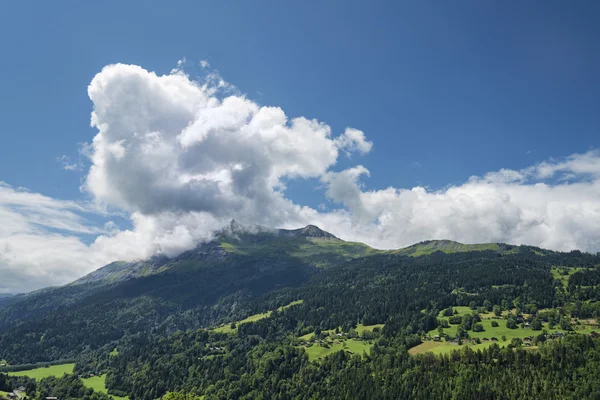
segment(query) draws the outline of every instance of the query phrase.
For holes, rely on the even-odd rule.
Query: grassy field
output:
[[[362,324],[358,324],[356,330],[359,335],[362,336],[363,333],[367,331],[371,332],[376,328],[383,329],[384,325],[385,324],[366,325],[366,326]]]
[[[362,336],[364,332],[368,331],[371,332],[376,328],[383,329],[384,325],[384,324],[367,325],[359,324],[358,323],[356,330],[359,336]],[[313,332],[306,334],[299,337],[301,339],[305,341],[309,341],[313,336],[314,338],[314,332]],[[328,335],[335,333],[335,329],[331,329],[333,330],[328,330],[322,331],[323,334]]]
[[[63,364],[61,365],[56,365],[48,367],[38,368],[24,371],[10,372],[7,374],[14,376],[26,376],[38,380],[51,376],[60,377],[66,374],[72,374],[75,364]],[[107,389],[105,383],[106,376],[98,376],[90,378],[83,378],[82,380],[85,386],[93,389],[99,392],[107,393]],[[128,398],[111,395],[116,400],[128,400]]]
[[[486,338],[491,339],[493,336],[500,340],[502,336],[506,336],[508,342],[513,338],[521,338],[534,335],[541,333],[540,331],[536,331],[529,329],[521,329],[523,328],[511,329],[506,327],[506,320],[502,320],[482,319],[481,323],[484,328],[484,332],[475,332],[469,331],[470,338],[479,338],[481,339]],[[456,336],[458,325],[450,325],[450,328],[443,328],[443,333],[452,337]],[[432,336],[439,334],[437,328],[427,333]],[[494,321],[498,322],[499,326],[493,328],[491,324]]]
[[[369,353],[373,345],[373,344],[365,341],[361,341],[353,339],[349,339],[341,341],[335,342],[329,345],[329,348],[316,344],[309,347],[303,346],[307,353],[310,361],[316,360],[338,351],[344,350],[348,350],[354,353],[362,356],[364,352]]]
[[[470,338],[488,339],[495,338],[499,340],[496,342],[491,341],[478,344],[465,343],[461,346],[466,346],[470,347],[474,350],[481,349],[488,347],[495,343],[502,347],[508,345],[513,338],[522,338],[539,335],[541,331],[521,328],[511,329],[506,327],[506,319],[494,319],[494,313],[485,313],[480,315],[484,331],[480,332],[469,331]],[[409,354],[417,354],[427,352],[431,352],[435,354],[447,353],[460,348],[457,344],[449,343],[444,341],[438,342],[430,341],[426,341],[421,344],[409,350]],[[574,332],[580,334],[589,334],[593,331],[600,331],[595,320],[585,320],[579,325],[574,325]],[[443,333],[452,337],[456,336],[458,325],[451,324],[448,328],[443,328]],[[458,315],[463,315],[474,312],[469,307],[461,306],[452,307]],[[550,332],[564,331],[558,327],[550,330],[545,323],[542,327]],[[428,331],[428,336],[432,336],[439,335],[438,328]],[[441,319],[449,319],[443,315],[443,311],[437,316]],[[491,327],[494,321],[498,323],[498,327]],[[503,317],[507,315],[509,311],[503,311]],[[506,341],[502,341],[502,337],[506,337]],[[524,317],[529,317],[525,313]],[[511,312],[515,312],[514,308]]]
[[[464,347],[469,347],[475,351],[478,350],[482,350],[487,347],[491,346],[494,342],[489,342],[478,344],[464,344],[460,346],[456,344],[454,344],[443,342],[438,342],[428,341],[430,342],[425,342],[408,350],[409,354],[414,355],[427,352],[430,352],[434,354],[442,354],[446,353],[463,348]],[[497,344],[502,347],[510,343],[509,341],[505,342],[498,341]]]
[[[271,255],[278,252],[284,251],[292,256],[300,259],[320,268],[325,268],[356,257],[379,253],[383,251],[374,249],[362,243],[346,242],[338,239],[297,237],[297,238],[286,237],[273,240],[263,241],[258,242],[252,241],[247,242],[224,238],[220,244],[221,248],[227,252],[258,257],[265,255]]]
[[[255,322],[262,319],[267,318],[271,315],[272,311],[268,311],[268,312],[256,314],[248,317],[242,320],[235,322],[236,328],[232,329],[230,324],[225,324],[215,328],[214,329],[215,332],[226,333],[237,333],[237,326],[243,324],[248,323]],[[292,306],[303,303],[303,300],[297,300],[293,301],[287,305],[278,308],[278,311],[281,311]]]
[[[106,375],[98,376],[88,378],[83,378],[82,380],[85,386],[93,389],[97,392],[107,393],[106,382]],[[122,397],[118,396],[110,395],[112,397],[116,400],[128,400],[128,397]]]
[[[551,272],[554,279],[557,280],[561,282],[563,286],[567,286],[569,277],[575,273],[584,270],[584,268],[577,268],[557,267],[552,267]],[[566,271],[568,275],[565,275],[561,274],[561,271]]]
[[[501,247],[496,243],[474,244],[464,244],[457,242],[446,240],[433,240],[420,243],[404,248],[397,250],[393,250],[392,253],[397,254],[401,254],[416,257],[424,255],[428,255],[438,251],[446,253],[451,253],[489,250],[501,252]]]
[[[61,377],[65,374],[72,374],[75,364],[71,363],[72,364],[68,364],[54,365],[49,367],[45,367],[39,368],[23,371],[13,372],[9,372],[8,375],[15,376],[27,376],[34,379],[39,380],[50,376]]]
[[[113,349],[109,354],[111,356],[117,356],[119,353],[117,348]]]

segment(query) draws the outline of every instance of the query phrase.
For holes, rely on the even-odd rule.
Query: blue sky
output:
[[[240,2],[115,2],[19,2],[0,3],[0,38],[4,63],[0,63],[0,73],[4,77],[0,94],[0,182],[54,199],[86,203],[100,199],[97,191],[82,189],[88,178],[90,161],[79,155],[80,143],[90,143],[99,130],[90,126],[90,115],[94,106],[88,95],[88,85],[104,66],[115,63],[138,65],[159,75],[167,74],[185,57],[184,71],[192,78],[207,73],[198,64],[206,59],[214,71],[258,105],[281,107],[289,118],[302,116],[329,124],[333,136],[341,135],[348,126],[360,130],[373,145],[371,151],[340,155],[326,170],[334,174],[362,164],[371,174],[362,174],[356,187],[365,192],[393,188],[423,187],[432,192],[464,184],[469,178],[504,169],[523,171],[543,163],[574,162],[600,147],[600,98],[599,3],[594,1],[499,2],[460,1],[456,2],[286,2],[264,1]],[[293,203],[317,209],[325,203],[325,210],[345,209],[357,216],[351,200],[328,191],[334,181],[320,173],[298,179],[283,175],[279,178],[286,183],[285,197]],[[109,216],[90,209],[77,211],[89,226],[114,220],[121,230],[133,227],[132,212],[146,212],[139,205],[105,202],[112,207]],[[381,246],[403,245],[436,234],[452,236],[454,230],[424,231],[418,235],[381,241]],[[504,234],[484,238],[512,241],[533,240],[537,245],[555,243],[542,236],[524,237]],[[557,182],[582,180],[573,166],[557,167],[565,176],[543,176]],[[65,171],[56,159],[64,155],[83,165],[75,171]],[[80,231],[73,234],[88,246],[98,235],[97,230]],[[305,219],[266,219],[288,224]],[[50,233],[60,230],[55,226],[44,226]],[[383,211],[366,219],[382,218]],[[582,246],[583,241],[574,239],[573,246]],[[585,179],[595,172],[584,171]],[[469,238],[456,233],[456,239]]]
[[[3,59],[0,70],[4,78],[0,106],[4,134],[0,137],[0,169],[3,181],[64,199],[79,196],[79,174],[61,171],[55,159],[63,154],[76,156],[78,142],[89,142],[95,133],[89,126],[90,102],[85,91],[91,79],[105,65],[116,62],[132,63],[160,73],[168,73],[179,59],[208,60],[228,80],[261,104],[282,106],[290,116],[305,116],[325,121],[338,131],[349,125],[365,131],[376,147],[364,162],[372,172],[368,187],[427,185],[436,188],[499,168],[522,168],[536,161],[582,152],[599,145],[600,59],[598,26],[599,6],[597,2],[577,2],[566,7],[564,2],[514,2],[501,6],[488,2],[374,2],[259,2],[71,2],[3,2],[0,12]],[[314,193],[300,190],[293,194],[310,203]]]

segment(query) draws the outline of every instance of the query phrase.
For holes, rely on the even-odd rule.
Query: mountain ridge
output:
[[[353,294],[358,289],[380,293],[374,288],[406,284],[403,274],[409,272],[406,268],[425,273],[428,268],[446,271],[444,266],[466,261],[470,270],[465,276],[477,276],[487,264],[533,262],[539,265],[551,290],[552,278],[547,265],[565,265],[565,259],[591,258],[581,253],[558,253],[526,246],[513,246],[501,244],[468,245],[446,240],[424,241],[400,250],[378,250],[361,243],[347,242],[313,226],[289,230],[259,228],[248,231],[233,223],[229,229],[216,234],[213,240],[203,243],[172,258],[158,255],[142,260],[112,263],[68,285],[44,289],[16,297],[0,308],[0,355],[12,363],[41,362],[72,358],[79,354],[97,350],[102,346],[113,346],[122,338],[148,333],[160,335],[193,329],[212,327],[282,306],[296,300],[304,299],[307,307],[311,307],[311,299],[324,290],[352,305],[343,314],[353,313],[369,323],[381,323],[388,315],[385,308],[374,308],[366,318]],[[327,320],[332,318],[343,319],[342,315],[320,315],[323,304],[317,302],[307,311]],[[451,291],[457,288],[474,294],[479,288],[469,288],[468,280],[449,287],[447,296],[454,296]],[[503,276],[487,283],[495,285],[514,284],[510,276]],[[339,278],[348,284],[343,289],[337,285]],[[382,278],[388,274],[395,276],[393,282]]]
[[[156,274],[193,262],[214,262],[221,261],[232,254],[248,255],[261,257],[273,255],[283,251],[301,259],[318,268],[325,268],[356,257],[380,254],[404,255],[414,257],[430,255],[438,251],[449,254],[461,252],[480,251],[492,251],[502,254],[517,251],[522,248],[530,248],[541,254],[546,254],[552,251],[530,246],[518,246],[501,243],[489,243],[467,244],[447,239],[427,240],[397,249],[389,250],[376,249],[360,242],[349,242],[341,239],[315,225],[310,225],[295,229],[278,229],[258,225],[245,226],[232,219],[229,225],[215,232],[213,239],[207,242],[200,242],[193,248],[171,258],[161,254],[156,254],[145,260],[125,261],[115,261],[100,268],[69,284],[74,285],[103,282],[113,283]]]

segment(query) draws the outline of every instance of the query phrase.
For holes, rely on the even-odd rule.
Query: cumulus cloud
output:
[[[332,200],[344,206],[349,212],[346,216],[354,223],[354,229],[349,232],[355,239],[363,239],[381,247],[397,247],[432,238],[457,240],[468,243],[487,242],[505,242],[517,244],[529,244],[557,250],[581,249],[594,252],[600,250],[600,170],[598,166],[600,154],[597,150],[589,153],[572,155],[561,161],[547,161],[519,171],[505,169],[487,174],[482,177],[472,177],[464,184],[433,191],[422,187],[407,189],[388,188],[376,191],[363,191],[360,178],[369,172],[363,167],[357,167],[338,173],[329,173],[324,179],[328,185],[327,196]],[[570,183],[565,177],[576,178]]]
[[[362,131],[350,127],[336,137],[327,124],[301,117],[289,118],[281,108],[261,106],[239,94],[220,98],[216,93],[221,77],[211,79],[212,84],[194,82],[181,70],[162,77],[136,66],[110,65],[94,78],[88,91],[94,106],[92,123],[99,131],[93,142],[92,163],[86,186],[96,200],[146,217],[168,212],[175,215],[192,212],[208,215],[218,223],[234,218],[249,222],[275,226],[310,223],[318,224],[340,236],[364,241],[377,247],[397,247],[432,238],[446,238],[468,242],[497,241],[534,244],[561,250],[579,248],[590,251],[600,250],[598,239],[600,155],[597,151],[573,155],[561,160],[548,160],[519,171],[504,169],[468,179],[464,184],[434,191],[421,187],[406,189],[365,190],[360,180],[370,174],[367,168],[360,165],[341,172],[331,172],[341,153],[369,153],[373,146]],[[324,184],[327,197],[341,207],[328,213],[297,205],[285,197],[286,179],[319,178]]]
[[[184,73],[184,60],[170,73],[162,76],[137,66],[119,64],[107,66],[94,77],[87,90],[93,105],[91,124],[98,130],[91,143],[80,149],[90,164],[83,186],[96,210],[116,211],[130,218],[131,229],[120,229],[114,222],[90,223],[85,216],[93,211],[90,204],[52,199],[0,183],[0,269],[3,279],[0,290],[13,292],[69,282],[111,261],[145,258],[158,252],[173,256],[211,237],[212,233],[234,218],[244,223],[289,228],[315,224],[344,239],[361,241],[378,248],[397,248],[428,239],[450,239],[468,243],[497,242],[528,244],[559,250],[600,251],[600,152],[594,151],[546,161],[521,170],[501,169],[481,176],[465,177],[465,183],[435,190],[423,187],[368,190],[369,170],[361,164],[342,171],[334,171],[340,155],[367,154],[374,148],[363,132],[350,127],[337,134],[326,123],[303,117],[288,117],[280,107],[263,106],[243,96],[206,63],[201,66],[208,73],[203,81],[194,81]],[[296,179],[318,179],[332,205],[313,208],[294,203],[286,194],[286,182]],[[82,234],[93,239],[84,243]]]
[[[93,103],[92,125],[99,131],[92,143],[91,158],[92,164],[85,185],[96,201],[118,208],[147,215],[155,215],[162,212],[204,212],[221,219],[243,214],[249,220],[269,221],[274,213],[294,213],[295,206],[282,196],[286,179],[319,177],[335,164],[340,150],[366,152],[372,147],[361,131],[349,129],[335,138],[329,125],[302,117],[290,119],[281,108],[261,106],[241,95],[232,95],[221,99],[215,93],[214,86],[194,82],[180,70],[161,77],[136,66],[119,65],[106,66],[92,81],[88,89],[89,96]]]
[[[365,154],[370,152],[373,146],[373,143],[367,140],[363,132],[359,130],[351,128],[347,128],[344,133],[337,138],[335,140],[339,148],[345,150],[349,154],[355,151]]]

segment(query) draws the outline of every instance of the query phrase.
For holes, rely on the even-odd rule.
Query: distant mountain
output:
[[[244,227],[233,220],[227,228],[216,232],[214,240],[198,244],[194,249],[186,251],[171,259],[163,255],[156,255],[147,260],[139,260],[131,262],[118,261],[107,265],[75,281],[71,285],[78,285],[90,283],[114,283],[152,275],[170,270],[182,271],[186,269],[223,261],[233,254],[252,257],[269,258],[283,255],[292,257],[317,268],[326,268],[354,258],[380,252],[364,244],[344,241],[312,224],[296,230],[274,229],[258,226]]]
[[[6,306],[12,302],[15,296],[11,294],[0,294],[0,308],[2,308]]]
[[[271,292],[303,285],[322,270],[339,265],[355,258],[380,252],[360,243],[346,242],[314,226],[292,230],[242,226],[233,221],[228,227],[216,233],[212,241],[200,243],[194,248],[173,258],[157,255],[145,260],[111,263],[66,286],[46,289],[19,296],[0,310],[0,348],[7,348],[17,340],[22,342],[17,353],[5,355],[14,362],[47,361],[63,357],[69,358],[85,350],[90,343],[109,343],[129,333],[157,330],[187,329],[215,324],[227,318],[238,317],[242,318],[254,311],[253,300]]]
[[[503,254],[508,254],[526,251],[531,251],[539,255],[554,253],[553,251],[530,246],[517,246],[501,243],[465,244],[449,240],[427,240],[407,247],[396,250],[392,250],[391,253],[411,256],[415,257],[432,254],[438,251],[448,254],[456,253],[482,251],[491,251]]]

